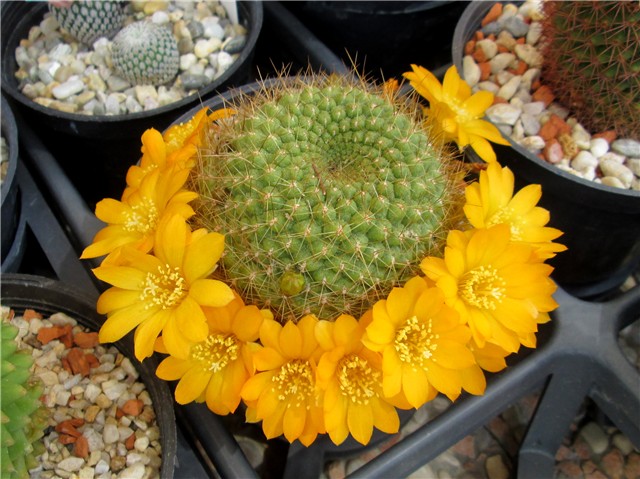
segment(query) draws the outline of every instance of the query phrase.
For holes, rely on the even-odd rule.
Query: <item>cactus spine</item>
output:
[[[415,272],[422,256],[435,253],[442,247],[442,227],[449,227],[457,195],[444,153],[435,149],[421,127],[417,108],[385,95],[380,88],[335,76],[279,82],[232,104],[238,114],[226,121],[206,140],[194,183],[201,196],[197,215],[206,227],[226,234],[222,272],[248,302],[271,307],[281,321],[299,319],[310,312],[322,319],[334,319],[343,312],[357,316]]]
[[[88,45],[92,45],[99,37],[106,37],[110,39],[122,28],[125,17],[121,1],[106,0],[83,0],[74,2],[66,6],[57,6],[50,4],[49,8],[61,27],[67,30],[74,38]]]
[[[31,355],[27,350],[20,350],[15,339],[18,333],[18,329],[3,319],[0,324],[1,330],[1,410],[0,438],[1,448],[1,478],[19,478],[28,477],[28,470],[36,466],[35,459],[44,447],[41,441],[46,423],[44,415],[45,410],[41,404],[40,399],[42,388],[31,375],[30,369],[33,363]]]
[[[578,120],[593,131],[616,130],[619,135],[640,138],[640,54],[638,48],[640,41],[640,3],[636,1],[546,1],[544,5],[545,18],[543,22],[543,79],[552,89],[562,104],[574,111]]]
[[[131,24],[122,29],[113,40],[112,49],[112,57],[115,69],[120,75],[132,84],[145,84],[160,85],[173,79],[179,71],[179,53],[177,43],[171,31],[165,27],[146,21],[139,21]]]

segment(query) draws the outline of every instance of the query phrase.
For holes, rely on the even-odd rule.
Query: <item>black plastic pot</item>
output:
[[[21,39],[26,38],[31,27],[40,23],[47,10],[47,2],[3,2],[1,6],[2,22],[2,89],[15,100],[21,113],[60,161],[67,174],[91,207],[98,199],[113,196],[112,192],[123,183],[127,168],[140,157],[140,137],[147,128],[164,129],[179,115],[199,104],[202,100],[225,90],[231,86],[245,83],[252,70],[252,65],[255,48],[263,23],[263,7],[260,1],[238,1],[239,20],[249,31],[246,45],[233,65],[215,81],[182,100],[153,110],[125,115],[106,116],[91,116],[62,112],[35,103],[20,92],[18,82],[14,75],[17,69],[14,51]]]
[[[28,308],[47,314],[62,312],[74,318],[82,325],[97,332],[105,318],[95,312],[95,299],[69,287],[64,283],[39,276],[16,274],[6,274],[1,277],[2,286],[1,295],[2,304],[20,312]],[[150,394],[160,430],[162,451],[161,479],[172,479],[174,475],[177,441],[176,424],[173,407],[173,399],[166,383],[158,379],[155,375],[157,361],[152,357],[141,363],[135,359],[133,345],[132,334],[113,344],[136,365],[141,378]]]
[[[543,161],[521,146],[507,138],[511,146],[493,145],[500,163],[510,168],[515,174],[518,187],[534,183],[542,185],[543,195],[539,204],[551,212],[550,226],[560,229],[565,233],[558,241],[566,245],[569,249],[548,262],[556,268],[552,277],[569,292],[576,296],[585,298],[595,296],[616,288],[640,265],[640,192],[610,187],[588,181],[561,170]],[[455,30],[452,49],[453,61],[462,75],[462,62],[465,44],[480,26],[480,22],[494,2],[472,2],[465,10]]]
[[[462,1],[328,1],[310,0],[298,2],[283,2],[314,34],[348,65],[355,64],[358,70],[376,79],[386,79],[399,76],[409,70],[412,63],[419,64],[431,70],[435,70],[450,63],[450,49],[452,34],[457,20],[468,2]]]
[[[0,189],[1,203],[1,223],[0,227],[2,272],[15,272],[17,268],[24,251],[24,238],[25,228],[24,221],[21,221],[21,210],[20,191],[17,172],[19,159],[18,128],[10,106],[3,95],[1,101],[1,126],[2,136],[6,141],[9,155],[7,172]]]

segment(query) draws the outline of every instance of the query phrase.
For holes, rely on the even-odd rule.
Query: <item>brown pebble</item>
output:
[[[555,164],[560,162],[563,158],[563,151],[561,146],[557,139],[552,139],[547,142],[545,148],[542,150],[547,162]]]
[[[73,340],[76,345],[82,348],[87,349],[92,348],[99,344],[98,337],[98,332],[78,332],[73,336]]]
[[[125,414],[133,416],[138,416],[142,412],[144,405],[142,401],[138,399],[131,399],[123,403],[122,410]]]
[[[41,319],[43,318],[42,314],[39,313],[32,309],[25,309],[25,310],[22,317],[27,321],[28,321],[35,318],[36,319]]]
[[[83,376],[88,376],[90,372],[90,367],[88,362],[82,349],[78,348],[71,348],[66,357],[72,370],[73,374],[80,374]]]
[[[85,412],[84,417],[85,421],[89,423],[93,423],[101,410],[99,406],[95,405],[90,405]]]
[[[110,463],[110,467],[111,471],[116,472],[118,472],[124,468],[126,464],[126,458],[122,456],[115,456],[111,459]]]
[[[41,342],[44,345],[55,339],[57,339],[64,335],[65,333],[64,329],[60,326],[51,326],[53,327],[40,328],[37,335],[37,340]]]
[[[488,80],[491,74],[491,66],[489,62],[483,62],[478,64],[479,67],[481,72],[480,79],[480,81],[484,81]]]
[[[87,458],[89,455],[89,450],[88,441],[85,436],[79,436],[74,444],[73,450],[73,454],[78,457],[83,458]]]
[[[475,47],[476,43],[474,40],[469,40],[465,45],[465,51],[464,49],[465,55],[471,55],[475,51]]]
[[[134,448],[134,444],[136,439],[135,434],[131,434],[125,441],[124,443],[127,450],[131,450]]]
[[[542,125],[538,133],[538,135],[546,141],[548,141],[556,137],[557,133],[558,133],[556,125],[551,121],[549,120]]]
[[[597,133],[593,135],[592,134],[592,139],[601,138],[605,139],[609,144],[616,140],[618,135],[617,134],[615,130],[608,130],[606,131]]]
[[[557,138],[563,150],[565,158],[573,159],[579,151],[579,149],[575,141],[570,134],[564,133],[560,133]]]
[[[502,13],[503,7],[502,3],[496,2],[485,16],[481,21],[481,26],[485,27],[484,26],[498,19]]]
[[[485,54],[483,49],[479,47],[476,47],[475,51],[473,52],[472,56],[477,63],[479,63],[484,62],[488,60]]]
[[[59,442],[64,445],[71,444],[75,443],[78,437],[65,434],[60,434],[58,438]]]
[[[547,107],[555,98],[555,96],[551,90],[547,85],[542,85],[536,89],[532,95],[533,101],[542,101]]]

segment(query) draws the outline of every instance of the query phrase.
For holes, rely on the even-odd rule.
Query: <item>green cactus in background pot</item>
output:
[[[120,75],[132,84],[145,84],[160,85],[173,79],[179,71],[179,53],[176,40],[171,31],[165,27],[146,21],[138,21],[127,26],[120,31],[113,40],[112,49],[112,57],[115,69]]]
[[[282,322],[311,313],[322,319],[335,319],[341,312],[357,316],[416,272],[419,261],[427,255],[441,252],[444,234],[458,215],[460,191],[446,154],[434,147],[420,122],[419,107],[408,98],[397,98],[371,85],[334,76],[284,81],[241,98],[231,106],[237,113],[220,125],[201,148],[201,160],[194,183],[201,197],[196,217],[210,230],[223,232],[226,239],[222,273],[247,302],[271,307]]]
[[[16,341],[18,329],[3,318],[0,325],[1,329],[1,428],[0,432],[1,454],[1,478],[19,478],[28,477],[28,471],[37,465],[34,460],[42,451],[44,446],[41,441],[46,425],[46,411],[39,400],[43,388],[31,375],[30,369],[33,362],[30,352],[26,350],[20,350]]]
[[[75,38],[84,44],[91,45],[100,37],[112,38],[122,27],[125,19],[123,4],[120,0],[94,0],[83,0],[70,2],[56,2],[61,5],[50,3],[49,8],[61,27],[65,29]]]
[[[544,5],[545,18],[543,22],[543,53],[544,59],[542,75],[545,82],[564,105],[574,111],[579,121],[594,131],[616,130],[619,135],[640,138],[640,31],[640,1],[546,1]]]

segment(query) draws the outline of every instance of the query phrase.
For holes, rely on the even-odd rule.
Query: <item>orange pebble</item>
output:
[[[134,416],[138,416],[142,412],[144,405],[142,401],[138,399],[130,399],[123,404],[122,409],[125,414]]]
[[[135,434],[131,434],[125,441],[125,446],[127,449],[128,450],[132,450],[134,447],[135,442],[136,438],[135,439]]]
[[[478,64],[479,67],[481,72],[480,79],[481,81],[485,81],[488,80],[491,74],[491,67],[489,63],[487,62],[483,62]]]
[[[24,318],[27,322],[28,321],[35,318],[38,319],[42,319],[43,315],[39,313],[32,309],[25,309],[24,313],[23,314],[23,320]]]
[[[89,451],[88,440],[82,435],[77,438],[73,448],[73,453],[76,457],[85,458],[89,457]]]
[[[553,123],[557,130],[557,136],[564,134],[571,134],[571,128],[562,118],[555,114],[552,114],[549,121]]]
[[[68,435],[64,434],[60,434],[62,435],[59,435],[58,440],[60,443],[64,445],[71,444],[75,443],[77,441],[77,437],[75,436]]]
[[[608,130],[606,131],[597,133],[593,135],[592,136],[593,139],[599,138],[603,138],[609,143],[611,143],[617,139],[617,134],[615,130]]]
[[[494,106],[496,104],[504,103],[508,103],[508,101],[504,98],[499,96],[495,96],[493,102]]]
[[[555,96],[551,90],[547,85],[542,85],[533,92],[532,97],[533,101],[542,101],[547,107],[555,98]]]
[[[482,20],[480,25],[484,27],[484,26],[498,19],[502,13],[503,7],[502,3],[496,2]]]
[[[477,30],[474,35],[475,40],[479,41],[480,40],[484,39],[484,34],[481,30]]]
[[[465,48],[464,51],[465,55],[470,55],[474,53],[476,43],[475,40],[470,40],[465,44]]]
[[[40,328],[36,337],[38,341],[39,341],[44,345],[55,339],[57,339],[64,335],[65,332],[63,328],[59,326],[51,326],[53,327]]]
[[[546,121],[541,127],[538,133],[538,135],[546,141],[553,139],[557,136],[558,132],[556,125],[551,121]]]
[[[473,54],[472,55],[474,59],[477,63],[479,63],[487,61],[487,58],[482,48],[476,48]]]
[[[83,353],[82,349],[76,347],[69,350],[69,351],[66,357],[72,370],[73,374],[80,374],[83,376],[88,376],[90,372],[90,367],[84,352]]]
[[[82,348],[87,349],[95,347],[99,343],[98,338],[98,332],[78,332],[73,336],[73,340],[76,345]]]

